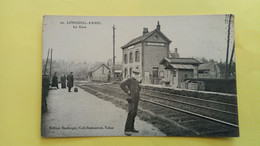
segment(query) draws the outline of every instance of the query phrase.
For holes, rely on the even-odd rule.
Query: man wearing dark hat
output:
[[[127,136],[131,136],[131,133],[134,132],[139,132],[134,127],[135,118],[137,114],[138,105],[139,99],[139,93],[141,89],[140,84],[141,80],[140,79],[140,71],[138,70],[133,70],[133,76],[122,82],[120,86],[122,90],[126,93],[127,93],[128,97],[127,99],[128,103],[128,113],[126,122],[125,127],[125,133]]]
[[[73,73],[72,71],[67,77],[67,82],[68,92],[71,92],[71,88],[73,87],[74,80]]]

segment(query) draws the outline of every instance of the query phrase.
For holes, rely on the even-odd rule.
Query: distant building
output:
[[[169,82],[167,83],[171,85],[171,87],[184,88],[186,87],[182,87],[182,81],[183,83],[185,79],[190,78],[198,78],[198,67],[201,62],[194,58],[164,58],[159,62],[164,69],[164,78],[165,82]]]
[[[116,78],[120,78],[121,81],[122,73],[122,64],[115,64],[114,71],[114,77]]]
[[[199,65],[198,72],[198,78],[209,78],[216,79],[220,78],[220,70],[219,66],[215,63],[207,63]]]
[[[169,45],[171,42],[160,30],[160,25],[158,21],[157,28],[150,32],[149,33],[148,28],[144,28],[143,31],[143,35],[133,39],[122,47],[123,63],[123,77],[125,78],[129,76],[130,78],[132,75],[132,71],[134,68],[140,70],[143,83],[157,83],[160,79],[161,78],[164,71],[164,68],[159,65],[159,63],[161,59],[169,56]]]
[[[98,66],[93,68],[89,73],[88,71],[88,80],[93,81],[107,82],[108,81],[110,77],[109,78],[110,74],[110,69],[104,64],[102,64]]]
[[[116,64],[115,62],[114,71],[114,75],[113,72],[113,66],[112,59],[109,59],[107,62],[107,67],[109,67],[111,72],[111,76],[110,80],[111,79],[110,81],[116,81],[114,80],[118,81],[122,80],[122,63],[117,62]]]

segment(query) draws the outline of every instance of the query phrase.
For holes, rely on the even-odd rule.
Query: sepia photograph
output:
[[[110,136],[161,136],[202,137],[239,137],[239,129],[237,99],[234,16],[233,14],[216,15],[164,16],[69,16],[49,15],[43,16],[43,47],[42,58],[41,137],[75,137]]]

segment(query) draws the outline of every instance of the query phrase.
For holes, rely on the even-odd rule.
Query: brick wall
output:
[[[158,64],[164,58],[168,56],[168,46],[162,46],[150,45],[144,44],[144,51],[143,66],[144,72],[150,72],[148,73],[152,74],[152,71],[153,67],[158,67],[159,69],[159,75],[161,71],[164,71],[164,67]]]

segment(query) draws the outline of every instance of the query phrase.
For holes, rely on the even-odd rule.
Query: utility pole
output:
[[[52,50],[51,48],[51,52],[50,65],[50,78],[51,80],[51,76],[52,66]]]
[[[229,48],[230,34],[230,28],[232,16],[232,14],[229,14],[228,30],[227,45],[226,61],[225,72],[225,78],[228,78],[228,62]]]
[[[233,44],[233,47],[230,60],[229,65],[229,66],[228,72],[229,70],[228,74],[228,78],[230,76],[231,70],[231,66],[233,61],[233,57],[235,48],[235,41]]]
[[[115,63],[115,25],[113,25],[113,62],[112,73],[114,77]]]
[[[50,49],[48,49],[47,59],[46,62],[44,72],[44,77],[46,74],[48,62],[49,52]]]

